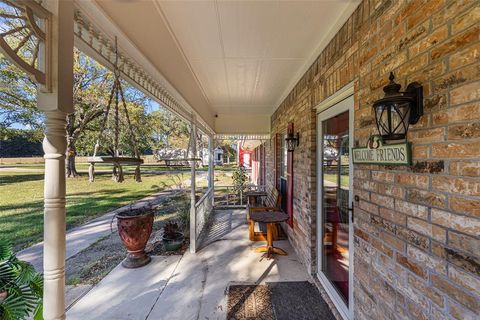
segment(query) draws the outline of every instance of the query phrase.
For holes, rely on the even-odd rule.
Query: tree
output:
[[[38,156],[42,156],[43,152],[41,142],[41,137],[39,137],[37,131],[29,130],[13,129],[7,128],[0,133],[0,157],[15,157]]]
[[[67,134],[67,177],[73,177],[78,176],[75,163],[75,158],[77,154],[76,144],[80,136],[86,131],[93,129],[92,123],[102,115],[108,102],[109,90],[111,88],[113,78],[111,72],[94,60],[76,50],[74,52],[74,86],[73,90],[74,102],[74,113],[68,115],[66,128]]]
[[[171,148],[189,148],[188,144],[190,132],[190,128],[188,124],[178,116],[171,112],[163,108],[161,108],[149,114],[149,126],[151,129],[151,135],[152,139],[150,145],[153,150],[157,150]]]
[[[7,134],[8,129],[13,125],[24,127],[37,132],[36,137],[42,137],[39,133],[43,132],[43,117],[36,107],[36,87],[29,77],[18,68],[9,62],[7,59],[0,55],[0,132],[2,136]]]

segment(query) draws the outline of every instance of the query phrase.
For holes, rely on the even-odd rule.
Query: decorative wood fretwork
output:
[[[217,140],[258,140],[265,141],[270,139],[270,135],[268,134],[217,134],[213,137]]]
[[[51,14],[37,2],[33,0],[0,0],[0,52],[4,54],[10,61],[29,74],[32,80],[44,86],[46,90],[50,89],[49,61],[50,43],[50,32]]]

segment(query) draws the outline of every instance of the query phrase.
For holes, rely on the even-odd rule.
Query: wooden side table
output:
[[[287,255],[287,251],[286,253],[282,248],[274,247],[273,242],[273,229],[276,223],[284,222],[284,221],[288,220],[288,215],[281,211],[259,211],[250,213],[250,219],[256,222],[265,223],[267,226],[267,245],[256,248],[255,252],[266,252],[267,259],[272,259],[274,254]]]

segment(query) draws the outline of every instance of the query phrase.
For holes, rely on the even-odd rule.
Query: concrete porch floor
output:
[[[260,254],[253,251],[264,242],[252,242],[248,240],[248,230],[245,220],[245,210],[216,210],[214,221],[203,241],[205,247],[195,254],[187,253],[182,256],[156,256],[148,266],[134,270],[125,269],[119,265],[93,289],[68,310],[67,319],[153,319],[226,319],[227,289],[230,284],[259,284],[267,282],[292,281],[307,281],[311,279],[299,261],[293,249],[287,241],[278,241],[274,243],[288,252],[289,256],[278,256],[272,260],[262,259]]]

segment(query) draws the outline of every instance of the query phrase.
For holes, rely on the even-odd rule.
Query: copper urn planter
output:
[[[154,213],[152,210],[138,209],[136,210],[127,210],[117,214],[117,223],[119,235],[128,252],[126,259],[122,262],[122,266],[126,268],[136,268],[141,267],[149,263],[152,259],[146,254],[145,249],[146,245],[151,234],[154,220]]]

